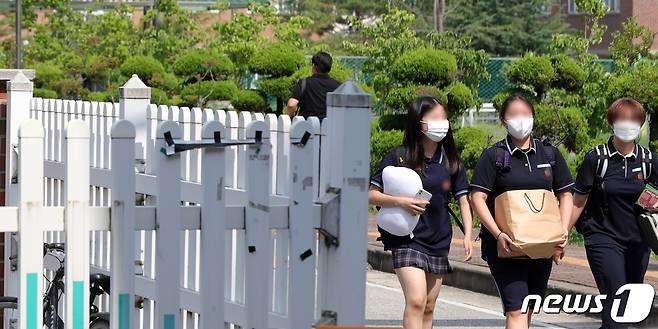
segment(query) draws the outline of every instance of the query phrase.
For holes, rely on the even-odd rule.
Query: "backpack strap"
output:
[[[508,149],[506,145],[502,140],[494,144],[495,156],[495,166],[498,172],[505,172],[509,171],[511,167],[510,160],[510,154]]]
[[[642,160],[642,168],[643,178],[646,182],[648,180],[652,173],[652,156],[653,156],[651,151],[639,145],[638,146],[640,149]]]
[[[303,98],[303,96],[305,93],[307,82],[307,78],[303,78],[301,81],[301,94],[300,98]]]
[[[610,154],[606,144],[601,144],[597,146],[596,145],[595,150],[597,154],[597,164],[595,174],[595,178],[596,178],[602,181],[607,171]]]
[[[544,138],[541,142],[544,154],[546,159],[552,168],[555,167],[556,161],[556,148],[554,147],[553,146],[548,138]]]
[[[406,147],[405,149],[404,145],[401,145],[397,147],[396,146],[395,152],[398,166],[404,166],[406,163]]]

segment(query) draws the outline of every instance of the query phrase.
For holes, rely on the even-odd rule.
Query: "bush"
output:
[[[581,112],[579,108],[573,107],[558,107],[544,104],[536,105],[535,124],[534,134],[538,137],[546,136],[550,138],[551,142],[555,144],[561,144],[565,146],[567,150],[577,152],[587,145],[589,138],[588,132],[587,119]]]
[[[401,144],[403,139],[403,132],[399,130],[386,130],[372,129],[376,132],[371,135],[371,146],[370,169],[371,174],[377,171],[379,164],[386,153],[395,147]]]
[[[235,68],[232,61],[225,55],[213,50],[199,49],[192,49],[177,58],[172,67],[175,74],[181,77],[185,77],[196,81],[207,80],[221,80],[233,72]]]
[[[385,114],[380,117],[378,122],[380,130],[404,130],[406,125],[407,112],[401,113]]]
[[[392,89],[387,96],[385,102],[387,106],[395,111],[404,111],[405,113],[410,103],[418,96],[430,96],[435,97],[445,103],[449,102],[447,96],[440,90],[436,87],[430,86],[409,85],[404,87],[396,88]]]
[[[641,62],[631,71],[619,74],[613,77],[608,88],[607,104],[611,103],[615,100],[622,97],[632,97],[641,103],[649,113],[654,113],[658,108],[658,84],[655,82],[658,81],[658,65],[650,62]]]
[[[565,55],[552,56],[552,63],[555,73],[551,86],[555,88],[562,88],[571,91],[577,91],[582,87],[586,80],[587,74],[583,68],[573,59]]]
[[[47,87],[50,82],[64,79],[65,76],[63,71],[58,65],[48,62],[43,63],[39,63],[35,65],[35,75],[34,84],[35,88],[42,88]]]
[[[165,72],[163,73],[158,73],[154,74],[150,80],[147,81],[149,86],[158,88],[169,93],[177,93],[180,85],[180,81],[175,75],[170,73]]]
[[[283,76],[283,77],[275,78],[260,80],[256,83],[261,90],[267,94],[281,99],[288,99],[292,94],[292,90],[295,82],[292,77]]]
[[[463,127],[454,132],[454,138],[465,166],[470,172],[476,165],[482,153],[483,149],[491,144],[491,136],[483,130],[476,127]]]
[[[464,83],[460,82],[455,82],[447,88],[448,92],[447,96],[448,100],[447,104],[449,109],[450,117],[455,118],[462,114],[466,110],[474,106],[475,104],[473,94],[470,89]]]
[[[137,74],[139,78],[143,81],[148,81],[157,73],[163,74],[165,71],[163,65],[156,59],[152,57],[148,56],[134,56],[129,58],[120,66],[120,70],[123,75],[129,77],[133,74]]]
[[[85,100],[90,101],[101,102],[105,102],[110,101],[110,94],[107,92],[90,92],[86,95]]]
[[[50,89],[40,88],[34,88],[33,91],[33,97],[45,98],[52,99],[57,99],[58,95],[56,91]]]
[[[400,58],[396,60],[392,67],[392,74],[398,81],[413,82],[420,84],[437,85],[441,87],[450,84],[455,78],[457,71],[457,62],[454,56],[445,51],[431,48],[421,48],[419,49],[410,51],[403,54]]]
[[[539,56],[530,53],[506,66],[505,73],[509,81],[520,87],[525,86],[529,87],[539,95],[543,95],[550,85],[554,78],[555,74],[550,58],[546,56]]]
[[[154,104],[170,104],[170,101],[168,96],[166,92],[158,88],[151,87],[151,103]]]
[[[250,72],[276,77],[290,76],[302,67],[307,61],[303,53],[293,46],[282,43],[275,43],[263,48],[259,49],[253,56],[248,65]]]
[[[231,104],[235,110],[240,111],[266,112],[268,108],[268,105],[265,99],[258,91],[252,90],[239,90],[234,96],[231,100]]]
[[[203,106],[208,100],[230,100],[237,93],[238,89],[234,81],[201,81],[192,84],[186,85],[181,92],[181,96],[190,106]]]

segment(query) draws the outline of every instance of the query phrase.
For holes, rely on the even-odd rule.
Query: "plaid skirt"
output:
[[[450,274],[452,270],[447,256],[432,256],[411,248],[392,248],[393,262],[393,268],[398,268],[410,266],[419,268],[427,272],[439,275]]]

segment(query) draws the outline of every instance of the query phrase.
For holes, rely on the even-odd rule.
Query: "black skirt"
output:
[[[439,275],[451,274],[452,270],[447,256],[435,256],[429,255],[415,249],[403,247],[404,248],[392,248],[393,262],[393,268],[409,267],[408,266],[419,268],[427,272]]]

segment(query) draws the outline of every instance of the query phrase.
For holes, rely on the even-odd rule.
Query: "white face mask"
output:
[[[634,141],[639,135],[641,126],[637,123],[633,121],[618,121],[613,124],[613,129],[614,135],[622,141],[627,142]]]
[[[534,121],[532,117],[514,117],[514,118],[506,120],[507,128],[509,134],[518,139],[523,139],[527,137],[532,132],[533,126]]]
[[[422,132],[430,139],[435,142],[440,142],[446,136],[449,129],[449,120],[431,120],[426,122],[424,121],[420,121],[427,124],[427,131]]]

